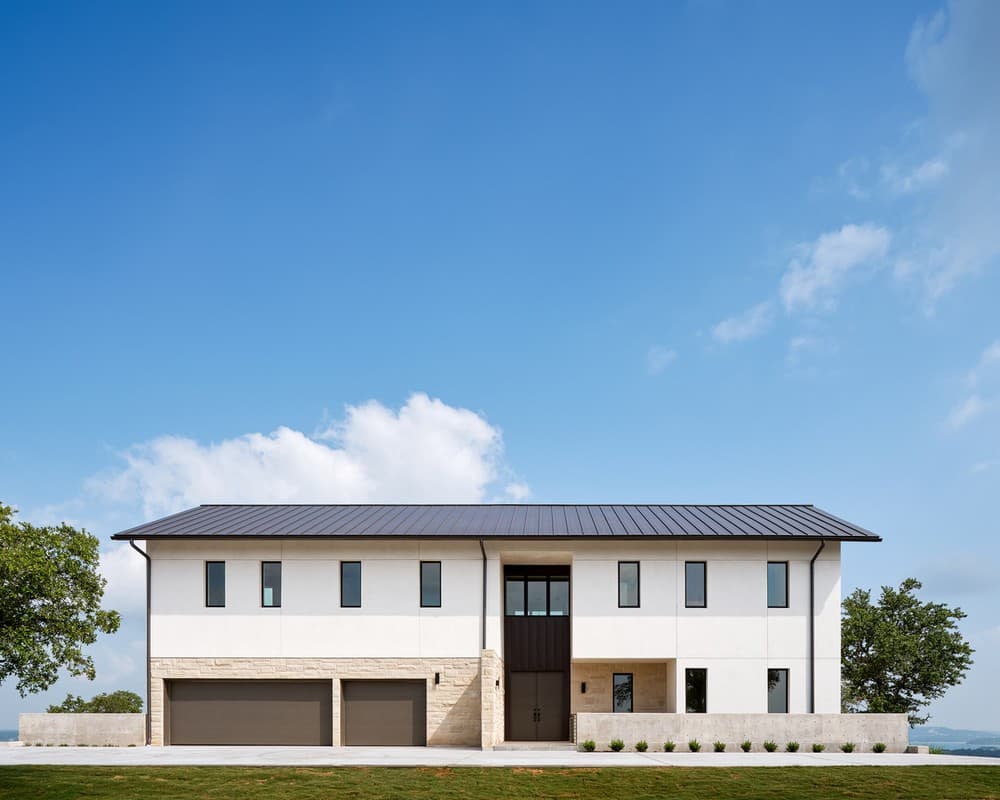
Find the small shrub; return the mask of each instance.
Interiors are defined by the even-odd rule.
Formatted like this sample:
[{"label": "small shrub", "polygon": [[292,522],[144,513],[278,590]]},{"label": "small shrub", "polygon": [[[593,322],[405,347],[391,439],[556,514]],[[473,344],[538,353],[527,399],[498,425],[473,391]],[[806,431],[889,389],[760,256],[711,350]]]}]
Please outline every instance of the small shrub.
[{"label": "small shrub", "polygon": [[825,749],[825,745],[820,743],[814,743],[812,746],[812,752],[817,753],[822,753]]},{"label": "small shrub", "polygon": [[855,744],[852,742],[846,742],[840,746],[841,751],[845,753],[852,753],[855,748]]},{"label": "small shrub", "polygon": [[748,739],[740,743],[740,748],[745,752],[750,752],[752,748],[752,742]]},{"label": "small shrub", "polygon": [[930,746],[929,749],[929,753],[936,755],[942,755],[946,753],[945,749],[940,747]]},{"label": "small shrub", "polygon": [[719,741],[714,741],[713,746],[714,752],[724,752],[726,748],[726,743]]},{"label": "small shrub", "polygon": [[786,744],[786,751],[793,753],[799,751],[799,743],[795,741],[791,741]]},{"label": "small shrub", "polygon": [[596,748],[596,743],[592,740],[587,740],[582,743],[582,749],[586,752],[593,752]]},{"label": "small shrub", "polygon": [[641,752],[646,752],[648,748],[648,744],[645,740],[641,740],[636,743],[635,747],[636,751]]},{"label": "small shrub", "polygon": [[610,742],[610,749],[615,752],[620,752],[624,747],[624,742],[620,739],[615,739]]},{"label": "small shrub", "polygon": [[883,753],[886,749],[886,744],[881,742],[876,742],[872,747],[873,752],[878,753]]},{"label": "small shrub", "polygon": [[668,741],[663,744],[663,748],[664,752],[674,752],[676,746],[673,741]]},{"label": "small shrub", "polygon": [[700,751],[701,747],[700,743],[695,739],[688,741],[688,747],[691,752],[696,752]]},{"label": "small shrub", "polygon": [[777,748],[777,744],[772,740],[768,740],[763,743],[764,748],[767,752],[771,753],[775,752]]}]

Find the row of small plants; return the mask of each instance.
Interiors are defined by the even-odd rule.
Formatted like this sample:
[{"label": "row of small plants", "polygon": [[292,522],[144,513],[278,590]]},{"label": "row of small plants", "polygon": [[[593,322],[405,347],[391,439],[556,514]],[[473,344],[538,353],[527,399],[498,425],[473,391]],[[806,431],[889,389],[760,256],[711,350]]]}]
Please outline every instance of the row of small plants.
[{"label": "row of small plants", "polygon": [[[625,745],[621,739],[614,739],[609,744],[610,750],[616,752],[622,751]],[[690,752],[698,752],[703,748],[699,740],[693,739],[687,743]],[[793,753],[799,751],[801,745],[795,741],[791,741],[785,744],[785,751]],[[779,748],[776,742],[769,740],[762,743],[764,750],[768,752],[774,752]],[[853,753],[857,746],[852,742],[845,742],[840,746],[840,750],[845,753]],[[582,743],[582,749],[587,752],[592,752],[596,750],[596,743],[592,740],[587,740]],[[719,740],[713,743],[713,752],[725,752],[727,745]],[[639,752],[646,752],[649,744],[643,740],[635,743],[635,750]],[[872,752],[881,753],[886,750],[886,745],[881,742],[877,742],[872,745]],[[672,741],[668,741],[663,744],[663,752],[675,752],[676,744]],[[738,746],[745,752],[750,752],[753,746],[751,740],[745,740]],[[811,747],[813,753],[821,753],[826,749],[824,744],[814,743]]]}]

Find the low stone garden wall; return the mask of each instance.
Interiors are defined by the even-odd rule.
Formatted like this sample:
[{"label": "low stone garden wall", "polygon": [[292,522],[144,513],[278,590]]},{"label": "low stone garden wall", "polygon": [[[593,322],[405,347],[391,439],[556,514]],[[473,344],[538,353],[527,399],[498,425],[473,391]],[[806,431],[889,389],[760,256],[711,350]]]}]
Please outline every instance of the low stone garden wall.
[{"label": "low stone garden wall", "polygon": [[19,717],[19,739],[25,746],[116,746],[121,747],[145,745],[145,713],[21,713]]},{"label": "low stone garden wall", "polygon": [[626,751],[634,750],[637,742],[646,741],[650,751],[662,751],[664,742],[674,741],[677,752],[689,752],[688,742],[694,739],[700,743],[702,752],[711,752],[715,741],[725,742],[727,752],[739,752],[741,743],[746,740],[752,741],[752,752],[764,752],[763,742],[774,741],[779,751],[784,751],[788,742],[799,742],[801,752],[810,752],[813,744],[823,744],[829,752],[838,752],[844,742],[854,742],[856,752],[871,752],[873,744],[884,743],[886,752],[903,753],[908,745],[908,722],[905,714],[683,714],[659,713],[577,713],[575,723],[577,745],[591,739],[599,751],[608,751],[613,738],[622,740]]}]

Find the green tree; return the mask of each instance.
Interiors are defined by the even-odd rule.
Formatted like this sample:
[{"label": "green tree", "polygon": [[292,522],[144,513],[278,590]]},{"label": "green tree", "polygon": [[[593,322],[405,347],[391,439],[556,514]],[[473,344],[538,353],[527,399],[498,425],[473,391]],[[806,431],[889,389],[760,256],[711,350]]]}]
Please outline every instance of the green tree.
[{"label": "green tree", "polygon": [[0,684],[14,676],[17,680],[16,687],[21,696],[46,689],[55,682],[62,668],[72,675],[95,677],[93,661],[83,648],[95,642],[99,633],[111,634],[119,628],[120,618],[118,612],[102,609],[100,605],[106,582],[98,572],[99,550],[97,538],[83,530],[64,524],[56,526],[36,526],[26,522],[15,522],[13,508],[0,504]]},{"label": "green tree", "polygon": [[941,603],[921,602],[915,594],[923,585],[914,578],[906,578],[897,589],[883,585],[878,603],[872,604],[870,591],[858,589],[844,600],[842,619],[842,692],[843,710],[848,712],[907,713],[911,725],[922,724],[930,718],[917,713],[951,687],[960,683],[971,665],[973,651],[958,629],[958,622],[967,615],[959,608],[951,608]]},{"label": "green tree", "polygon": [[67,695],[66,699],[59,705],[51,705],[47,708],[48,713],[141,713],[143,709],[143,699],[137,694],[127,690],[119,690],[114,692],[96,694],[89,702],[81,696]]}]

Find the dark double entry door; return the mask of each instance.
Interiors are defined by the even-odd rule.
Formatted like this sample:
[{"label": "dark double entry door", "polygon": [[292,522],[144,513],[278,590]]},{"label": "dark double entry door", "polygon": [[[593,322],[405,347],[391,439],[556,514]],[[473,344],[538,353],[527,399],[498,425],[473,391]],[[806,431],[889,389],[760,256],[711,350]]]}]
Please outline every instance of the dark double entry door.
[{"label": "dark double entry door", "polygon": [[508,738],[517,741],[562,741],[568,739],[568,718],[566,673],[562,671],[511,671],[509,675],[509,684],[507,688],[507,697],[509,729]]}]

